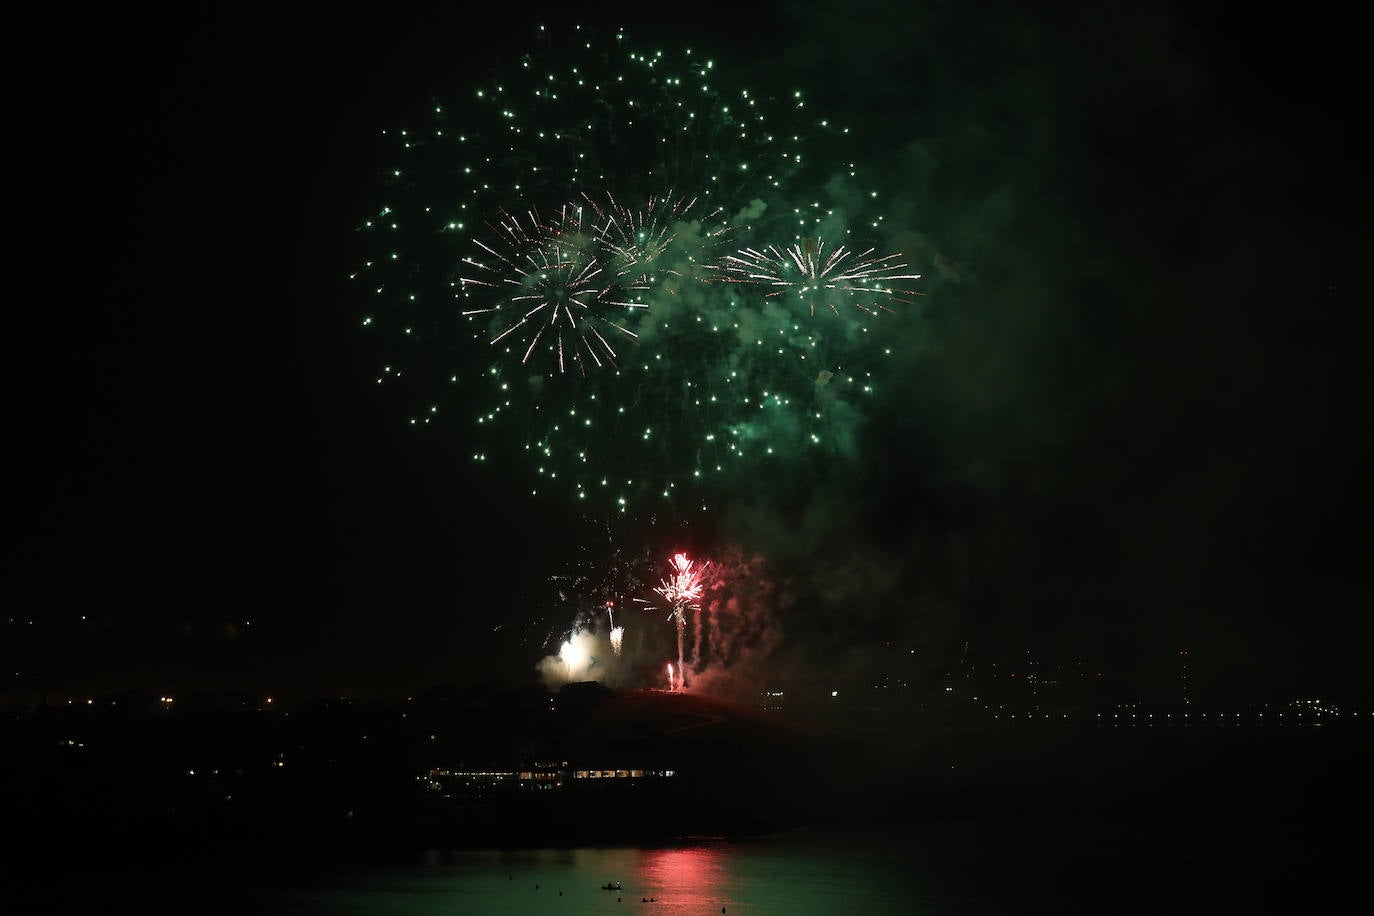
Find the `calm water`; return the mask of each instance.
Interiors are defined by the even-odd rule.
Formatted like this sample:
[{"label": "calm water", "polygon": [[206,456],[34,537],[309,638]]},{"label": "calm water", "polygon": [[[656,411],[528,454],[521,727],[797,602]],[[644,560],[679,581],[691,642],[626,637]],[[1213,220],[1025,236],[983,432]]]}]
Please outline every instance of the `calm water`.
[{"label": "calm water", "polygon": [[[629,848],[433,853],[424,865],[373,871],[339,879],[327,886],[294,889],[282,895],[280,912],[374,915],[387,914],[513,914],[517,913],[620,914],[627,910],[672,916],[726,912],[736,914],[786,914],[860,912],[876,916],[911,913],[916,886],[906,861],[897,850],[839,848],[792,843],[776,844],[702,841],[672,848]],[[600,886],[616,880],[623,884],[620,893],[602,890]]]},{"label": "calm water", "polygon": [[[1332,843],[1340,834],[1314,826],[1273,823],[1264,825],[973,825],[925,826],[888,837],[802,834],[748,841],[700,840],[653,848],[620,847],[498,851],[430,851],[390,865],[331,864],[303,849],[299,864],[281,853],[255,861],[251,853],[194,867],[156,865],[163,856],[151,848],[147,867],[98,868],[94,850],[62,852],[85,863],[51,881],[36,882],[37,897],[1,912],[154,912],[368,916],[444,914],[720,914],[750,916],[769,914],[889,914],[1124,913],[1343,912],[1341,900],[1356,889],[1367,865],[1357,847]],[[624,885],[620,893],[599,889],[612,880]]]}]

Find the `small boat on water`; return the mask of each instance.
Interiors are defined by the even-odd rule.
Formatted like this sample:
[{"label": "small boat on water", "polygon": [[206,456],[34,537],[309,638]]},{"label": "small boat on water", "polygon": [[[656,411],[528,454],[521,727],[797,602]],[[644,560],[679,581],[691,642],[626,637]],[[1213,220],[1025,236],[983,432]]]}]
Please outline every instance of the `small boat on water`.
[{"label": "small boat on water", "polygon": [[622,885],[619,881],[603,885],[601,889],[611,891],[617,891],[622,890]]}]

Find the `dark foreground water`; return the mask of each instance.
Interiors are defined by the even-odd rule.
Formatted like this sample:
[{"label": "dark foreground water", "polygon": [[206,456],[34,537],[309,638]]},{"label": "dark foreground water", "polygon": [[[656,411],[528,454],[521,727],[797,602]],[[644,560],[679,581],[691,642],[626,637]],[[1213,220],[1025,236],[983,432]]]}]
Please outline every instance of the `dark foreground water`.
[{"label": "dark foreground water", "polygon": [[[556,913],[571,916],[625,913],[627,909],[658,914],[700,914],[726,912],[740,914],[865,912],[873,915],[910,913],[916,888],[900,850],[877,848],[849,849],[827,845],[808,846],[791,843],[701,841],[668,848],[617,848],[430,854],[428,863],[416,867],[384,869],[339,879],[326,885],[292,890],[283,895],[284,912],[358,914]],[[620,891],[605,891],[600,886],[616,881],[623,885]]]},{"label": "dark foreground water", "polygon": [[[11,900],[13,912],[149,913],[156,912],[383,916],[387,914],[666,914],[852,914],[1153,913],[1336,913],[1358,899],[1365,866],[1363,825],[1213,824],[1021,824],[934,824],[886,835],[805,832],[754,840],[690,840],[667,846],[507,850],[433,850],[392,856],[388,862],[330,860],[305,850],[255,858],[248,849],[214,861],[178,862],[177,851],[150,845],[146,862],[101,869],[99,849],[53,850],[54,857],[68,856],[75,865],[33,885],[34,895]],[[620,892],[601,890],[602,884],[619,881]],[[1354,827],[1357,835],[1341,842],[1342,830]]]}]

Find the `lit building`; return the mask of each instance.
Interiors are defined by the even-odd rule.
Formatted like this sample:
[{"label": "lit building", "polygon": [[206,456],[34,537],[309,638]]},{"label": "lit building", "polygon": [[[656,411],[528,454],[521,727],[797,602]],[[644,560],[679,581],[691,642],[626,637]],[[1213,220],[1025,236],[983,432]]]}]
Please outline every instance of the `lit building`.
[{"label": "lit building", "polygon": [[424,788],[448,798],[479,799],[515,792],[541,792],[563,790],[574,784],[587,787],[604,786],[609,791],[613,785],[630,785],[639,782],[673,777],[677,773],[671,769],[648,769],[641,767],[608,767],[603,763],[600,768],[569,767],[569,761],[537,761],[516,770],[434,768],[419,778]]}]

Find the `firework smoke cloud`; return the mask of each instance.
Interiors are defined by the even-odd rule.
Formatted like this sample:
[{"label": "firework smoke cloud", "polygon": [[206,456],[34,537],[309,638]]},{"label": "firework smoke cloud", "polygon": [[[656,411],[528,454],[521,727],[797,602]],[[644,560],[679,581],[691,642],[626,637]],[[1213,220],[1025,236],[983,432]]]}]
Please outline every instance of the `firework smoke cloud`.
[{"label": "firework smoke cloud", "polygon": [[916,274],[901,255],[873,247],[884,217],[862,212],[878,195],[864,189],[846,126],[810,111],[802,91],[760,93],[728,84],[711,58],[692,51],[638,50],[622,32],[602,39],[579,27],[557,38],[541,31],[542,47],[459,98],[437,101],[411,123],[382,132],[392,158],[377,210],[357,226],[368,251],[351,275],[367,302],[359,321],[379,342],[378,384],[393,389],[415,427],[445,422],[462,430],[476,464],[513,451],[525,456],[533,474],[529,495],[566,494],[584,510],[610,514],[700,514],[774,464],[796,477],[849,454],[867,402],[880,386],[885,315],[911,301]]}]

